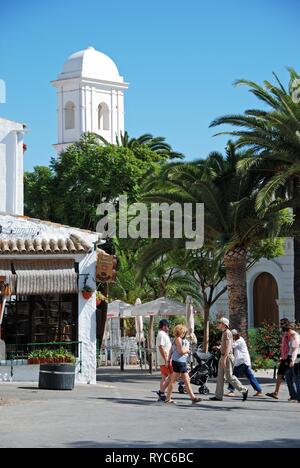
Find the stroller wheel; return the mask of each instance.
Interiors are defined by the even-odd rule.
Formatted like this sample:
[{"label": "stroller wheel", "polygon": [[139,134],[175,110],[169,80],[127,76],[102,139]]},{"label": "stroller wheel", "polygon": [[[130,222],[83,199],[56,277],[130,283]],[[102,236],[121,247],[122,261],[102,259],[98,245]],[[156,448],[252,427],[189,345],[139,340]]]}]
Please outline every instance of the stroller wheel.
[{"label": "stroller wheel", "polygon": [[179,386],[178,388],[178,392],[181,394],[184,394],[185,392],[185,390],[183,386]]},{"label": "stroller wheel", "polygon": [[208,387],[204,386],[200,387],[199,388],[199,393],[202,395],[208,395],[210,393]]}]

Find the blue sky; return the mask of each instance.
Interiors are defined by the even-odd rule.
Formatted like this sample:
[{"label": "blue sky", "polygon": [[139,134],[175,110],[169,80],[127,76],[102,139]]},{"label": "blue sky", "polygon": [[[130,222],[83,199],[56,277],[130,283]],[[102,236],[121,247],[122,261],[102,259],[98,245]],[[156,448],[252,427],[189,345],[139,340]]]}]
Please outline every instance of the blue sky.
[{"label": "blue sky", "polygon": [[256,100],[243,88],[234,88],[231,83],[238,78],[248,78],[260,82],[264,79],[272,79],[273,70],[284,80],[288,77],[284,66],[292,66],[300,70],[299,34],[300,18],[300,2],[296,0],[253,0],[249,2],[234,0],[185,0],[143,0],[114,1],[92,0],[54,0],[50,1],[30,0],[5,0],[0,2],[0,79],[5,80],[7,87],[7,104],[0,104],[0,115],[27,123],[29,130],[26,140],[28,150],[25,156],[25,166],[28,171],[35,165],[46,165],[55,153],[51,145],[56,142],[56,105],[55,92],[50,83],[58,74],[67,56],[90,45],[112,57],[117,64],[121,73],[131,84],[126,96],[126,127],[132,137],[147,132],[166,137],[175,149],[185,153],[188,159],[204,157],[212,150],[223,150],[226,140],[222,137],[212,137],[214,131],[208,128],[211,121],[218,116],[252,107]]}]

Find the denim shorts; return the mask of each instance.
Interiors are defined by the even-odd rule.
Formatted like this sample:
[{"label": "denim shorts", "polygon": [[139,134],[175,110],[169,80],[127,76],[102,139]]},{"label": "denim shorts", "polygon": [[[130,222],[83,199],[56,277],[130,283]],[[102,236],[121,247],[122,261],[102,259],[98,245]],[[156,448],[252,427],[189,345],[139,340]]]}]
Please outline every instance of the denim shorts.
[{"label": "denim shorts", "polygon": [[187,364],[183,362],[173,361],[172,360],[173,371],[176,373],[188,373],[188,371]]}]

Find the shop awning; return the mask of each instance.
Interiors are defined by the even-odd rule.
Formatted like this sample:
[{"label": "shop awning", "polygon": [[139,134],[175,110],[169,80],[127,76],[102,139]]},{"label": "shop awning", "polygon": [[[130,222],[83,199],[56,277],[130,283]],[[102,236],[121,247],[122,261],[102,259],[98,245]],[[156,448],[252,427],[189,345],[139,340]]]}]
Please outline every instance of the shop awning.
[{"label": "shop awning", "polygon": [[53,294],[72,294],[78,292],[78,277],[75,268],[74,260],[63,259],[61,260],[12,260],[16,275],[16,295],[30,295]]}]

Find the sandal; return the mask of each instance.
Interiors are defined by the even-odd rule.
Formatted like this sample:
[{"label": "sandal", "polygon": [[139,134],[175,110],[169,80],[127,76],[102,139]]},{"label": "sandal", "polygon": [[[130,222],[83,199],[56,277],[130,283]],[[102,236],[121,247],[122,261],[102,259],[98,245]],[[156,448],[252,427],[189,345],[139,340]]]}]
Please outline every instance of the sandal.
[{"label": "sandal", "polygon": [[166,399],[165,404],[174,404],[175,406],[176,402],[174,400],[170,399],[171,400],[167,400]]},{"label": "sandal", "polygon": [[201,398],[196,398],[192,400],[192,404],[196,404],[203,401]]},{"label": "sandal", "polygon": [[266,396],[272,398],[276,400],[279,400],[279,397],[275,394],[277,393],[272,392],[274,393],[267,393]]}]

